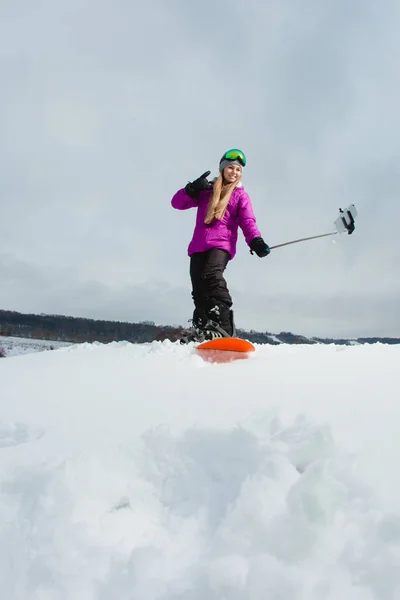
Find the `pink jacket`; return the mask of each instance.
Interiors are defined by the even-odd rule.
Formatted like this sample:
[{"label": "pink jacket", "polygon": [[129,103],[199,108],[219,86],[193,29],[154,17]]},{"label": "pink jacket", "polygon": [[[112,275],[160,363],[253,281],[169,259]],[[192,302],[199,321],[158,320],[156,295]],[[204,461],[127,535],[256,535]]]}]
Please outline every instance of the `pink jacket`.
[{"label": "pink jacket", "polygon": [[208,226],[204,222],[212,190],[207,190],[199,193],[195,199],[187,195],[184,188],[177,191],[171,201],[172,207],[179,210],[185,210],[190,208],[197,207],[196,221],[193,235],[188,247],[188,255],[198,252],[202,252],[214,248],[219,248],[229,252],[231,259],[235,256],[238,233],[238,226],[242,229],[246,242],[249,246],[253,238],[262,236],[257,226],[250,199],[241,183],[233,192],[230,199],[224,216],[222,220],[215,220]]}]

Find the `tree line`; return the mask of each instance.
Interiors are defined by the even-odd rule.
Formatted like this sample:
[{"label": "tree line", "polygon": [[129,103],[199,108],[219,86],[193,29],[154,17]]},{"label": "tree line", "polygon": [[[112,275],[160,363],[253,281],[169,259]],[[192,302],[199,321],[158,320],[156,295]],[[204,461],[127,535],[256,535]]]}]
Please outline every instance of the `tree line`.
[{"label": "tree line", "polygon": [[[117,321],[99,320],[87,318],[52,314],[28,314],[12,311],[0,310],[0,335],[69,342],[73,343],[92,342],[96,341],[106,343],[114,341],[127,341],[135,343],[145,343],[164,340],[177,341],[183,335],[184,327],[165,325],[156,325],[150,321],[136,323]],[[333,343],[337,344],[348,345],[355,341],[362,343],[373,343],[378,342],[390,344],[400,344],[400,338],[377,337],[369,338],[359,338],[355,340],[326,338],[309,338],[289,332],[282,332],[275,334],[250,330],[238,329],[237,336],[245,338],[255,343],[276,345],[280,343],[297,344]]]}]

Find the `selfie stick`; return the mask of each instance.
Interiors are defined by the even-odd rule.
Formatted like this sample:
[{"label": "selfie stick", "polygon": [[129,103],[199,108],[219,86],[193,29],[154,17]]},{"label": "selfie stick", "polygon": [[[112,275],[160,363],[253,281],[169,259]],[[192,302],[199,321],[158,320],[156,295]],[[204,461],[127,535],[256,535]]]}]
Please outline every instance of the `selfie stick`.
[{"label": "selfie stick", "polygon": [[355,229],[355,218],[357,215],[357,211],[353,203],[347,208],[343,210],[339,208],[339,216],[335,222],[337,229],[336,231],[328,233],[298,239],[273,246],[269,246],[271,250],[277,248],[306,241],[330,236],[342,233],[346,231],[350,235]]}]

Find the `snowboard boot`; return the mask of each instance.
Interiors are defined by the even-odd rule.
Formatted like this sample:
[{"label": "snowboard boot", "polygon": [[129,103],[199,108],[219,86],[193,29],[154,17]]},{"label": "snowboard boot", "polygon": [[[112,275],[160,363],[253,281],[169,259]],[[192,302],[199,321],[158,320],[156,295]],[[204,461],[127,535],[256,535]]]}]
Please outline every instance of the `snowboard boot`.
[{"label": "snowboard boot", "polygon": [[223,337],[233,337],[236,333],[233,316],[233,312],[228,305],[221,302],[214,302],[207,312],[209,319],[208,323],[206,324],[206,328],[212,327],[211,328],[221,333]]},{"label": "snowboard boot", "polygon": [[203,331],[208,320],[207,314],[204,308],[195,308],[194,310],[192,319],[188,320],[193,324],[185,331],[180,339],[180,344],[186,344],[192,342],[199,342],[203,341]]},{"label": "snowboard boot", "polygon": [[198,328],[193,328],[184,333],[180,339],[180,344],[187,344],[193,342],[197,343],[201,343],[205,341],[223,337],[226,337],[226,335],[216,330],[212,322],[208,322],[207,327],[202,329]]},{"label": "snowboard boot", "polygon": [[228,306],[221,303],[213,303],[212,307],[206,311],[195,309],[192,321],[193,327],[185,333],[180,340],[180,344],[186,344],[192,342],[201,343],[210,340],[227,337],[234,337],[236,334],[236,330],[233,316],[233,312]]},{"label": "snowboard boot", "polygon": [[193,327],[183,334],[183,335],[180,339],[180,344],[187,344],[191,342],[201,343],[205,341],[211,340],[224,337],[231,337],[217,324],[219,323],[209,320],[202,328],[198,327]]},{"label": "snowboard boot", "polygon": [[207,311],[203,308],[195,308],[193,313],[192,324],[193,322],[193,327],[197,329],[203,329],[205,326],[208,320]]}]

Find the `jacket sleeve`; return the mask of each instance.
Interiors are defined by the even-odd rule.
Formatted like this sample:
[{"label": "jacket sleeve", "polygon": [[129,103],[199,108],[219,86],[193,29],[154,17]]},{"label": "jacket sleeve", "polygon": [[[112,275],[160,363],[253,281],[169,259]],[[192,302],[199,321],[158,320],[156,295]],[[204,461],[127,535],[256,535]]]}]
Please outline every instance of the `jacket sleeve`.
[{"label": "jacket sleeve", "polygon": [[238,203],[238,223],[243,232],[246,242],[249,246],[253,239],[257,237],[261,237],[261,234],[257,226],[256,219],[253,210],[249,195],[243,190],[240,196]]},{"label": "jacket sleeve", "polygon": [[179,210],[186,210],[190,208],[197,207],[198,203],[197,199],[190,197],[186,192],[184,187],[176,192],[172,198],[171,203],[172,207]]}]

